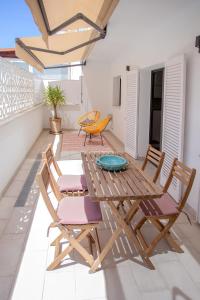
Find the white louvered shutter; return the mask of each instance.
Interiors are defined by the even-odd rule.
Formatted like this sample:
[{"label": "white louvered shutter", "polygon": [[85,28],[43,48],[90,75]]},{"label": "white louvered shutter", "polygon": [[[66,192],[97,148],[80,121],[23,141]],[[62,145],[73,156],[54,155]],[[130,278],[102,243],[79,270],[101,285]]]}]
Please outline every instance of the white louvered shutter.
[{"label": "white louvered shutter", "polygon": [[[174,158],[177,158],[182,161],[183,159],[184,128],[185,112],[185,76],[186,72],[185,59],[183,54],[170,60],[165,64],[164,90],[163,113],[163,120],[162,143],[162,149],[165,153],[165,158],[163,166],[161,173],[161,177],[160,181],[161,185],[164,185],[168,177],[171,166]],[[180,198],[181,188],[179,181],[173,179],[169,192],[174,199],[177,200]]]},{"label": "white louvered shutter", "polygon": [[127,72],[127,84],[126,105],[126,116],[125,147],[125,151],[131,155],[132,157],[137,158],[138,138],[138,91],[139,77],[139,73],[137,69],[134,69],[134,70]]}]

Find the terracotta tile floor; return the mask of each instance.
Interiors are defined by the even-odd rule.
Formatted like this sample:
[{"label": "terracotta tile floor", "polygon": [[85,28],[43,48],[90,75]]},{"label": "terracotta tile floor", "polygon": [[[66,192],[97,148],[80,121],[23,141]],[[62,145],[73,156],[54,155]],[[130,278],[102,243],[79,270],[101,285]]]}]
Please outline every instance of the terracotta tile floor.
[{"label": "terracotta tile floor", "polygon": [[[60,143],[59,137],[50,136],[47,131],[44,131],[32,148],[10,186],[0,201],[0,300],[84,300],[160,300],[189,300],[200,299],[200,226],[194,222],[191,227],[184,215],[181,215],[173,230],[176,238],[182,246],[184,253],[180,254],[172,252],[164,241],[160,242],[152,257],[152,262],[156,265],[156,270],[151,271],[136,263],[137,253],[122,234],[105,260],[101,269],[93,274],[88,274],[88,268],[80,256],[75,251],[63,261],[62,266],[52,272],[47,272],[46,268],[53,256],[53,250],[50,246],[50,242],[56,234],[56,230],[51,229],[49,237],[47,237],[47,228],[50,222],[50,218],[39,194],[37,185],[32,180],[31,174],[36,171],[32,167],[38,158],[38,154],[42,152],[49,142],[54,142],[54,147],[59,155]],[[71,174],[81,174],[82,168],[79,153],[62,154],[59,159],[60,167]],[[112,229],[116,226],[107,206],[102,204],[102,209],[105,223],[100,226],[99,233],[102,247],[109,237]],[[111,134],[106,133],[116,150],[122,151],[123,147]],[[156,233],[148,224],[143,230],[148,241]],[[23,187],[25,192],[21,193]]]}]

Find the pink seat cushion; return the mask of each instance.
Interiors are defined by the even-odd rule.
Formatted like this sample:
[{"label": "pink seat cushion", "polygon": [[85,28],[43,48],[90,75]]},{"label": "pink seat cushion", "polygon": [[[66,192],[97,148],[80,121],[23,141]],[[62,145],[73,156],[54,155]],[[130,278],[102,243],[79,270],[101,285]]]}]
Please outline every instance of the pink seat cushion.
[{"label": "pink seat cushion", "polygon": [[82,191],[86,191],[87,189],[87,185],[85,175],[63,175],[59,177],[57,182],[59,187],[60,192],[69,192]]},{"label": "pink seat cushion", "polygon": [[86,119],[81,122],[80,121],[81,125],[85,126],[83,125],[88,125],[96,123],[94,122],[96,121],[86,118],[88,119]]},{"label": "pink seat cushion", "polygon": [[92,198],[88,196],[82,197],[83,196],[79,197],[66,197],[62,199],[59,203],[58,209],[57,212],[61,224],[69,224],[67,225],[74,224],[84,224],[97,223],[102,220],[102,216],[100,206],[98,202],[94,202],[90,199]]},{"label": "pink seat cushion", "polygon": [[150,200],[145,200],[141,202],[140,207],[145,215],[148,216],[161,216],[178,214],[179,212],[177,208],[177,204],[173,199],[168,193],[165,193],[161,198]]}]

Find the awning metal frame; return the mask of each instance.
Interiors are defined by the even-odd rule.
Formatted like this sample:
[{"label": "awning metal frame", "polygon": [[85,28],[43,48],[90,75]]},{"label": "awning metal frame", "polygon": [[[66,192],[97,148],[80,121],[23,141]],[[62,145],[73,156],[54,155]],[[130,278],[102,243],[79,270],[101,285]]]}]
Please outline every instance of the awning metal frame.
[{"label": "awning metal frame", "polygon": [[57,65],[43,68],[45,69],[49,69],[64,68],[69,68],[79,66],[85,66],[86,65],[86,61],[82,62],[78,64],[72,64],[68,65],[70,64],[66,65]]},{"label": "awning metal frame", "polygon": [[[43,0],[37,0],[38,4],[44,24],[47,32],[49,36],[51,36],[55,34],[70,25],[80,20],[84,21],[84,22],[90,26],[99,33],[99,36],[93,38],[89,40],[71,48],[63,51],[58,51],[36,47],[28,46],[19,38],[16,39],[16,43],[34,59],[43,69],[58,68],[58,66],[47,67],[45,67],[45,66],[42,62],[33,52],[34,51],[58,55],[64,55],[74,51],[98,41],[105,38],[107,31],[107,27],[106,25],[103,29],[95,23],[82,13],[78,13],[55,28],[51,29],[50,27]],[[65,67],[71,67],[76,65],[63,65],[64,68]],[[85,63],[84,62],[79,65],[85,65]]]},{"label": "awning metal frame", "polygon": [[32,57],[44,70],[45,66],[34,53],[31,53],[33,52],[29,49],[27,47],[21,40],[20,38],[16,38],[15,40],[16,44],[17,44]]},{"label": "awning metal frame", "polygon": [[99,32],[99,36],[87,41],[80,44],[64,51],[56,51],[37,47],[25,46],[28,50],[30,50],[42,52],[59,55],[64,55],[91,44],[105,38],[107,30],[106,26],[104,29],[103,29],[96,24],[88,18],[83,14],[79,13],[75,15],[71,18],[67,20],[55,28],[51,30],[49,24],[47,16],[43,2],[43,0],[37,0],[46,29],[49,36],[53,35],[64,28],[75,22],[79,20],[83,20],[84,21],[94,29]]},{"label": "awning metal frame", "polygon": [[[76,46],[71,48],[64,51],[58,51],[47,49],[36,47],[28,46],[24,44],[26,48],[26,49],[35,51],[47,53],[59,55],[64,55],[74,51],[88,45],[93,43],[105,37],[106,36],[102,37],[100,34],[100,36],[85,42],[80,44]],[[17,39],[16,42],[19,43],[17,42],[21,39]]]},{"label": "awning metal frame", "polygon": [[44,69],[48,69],[59,68],[67,68],[79,66],[84,66],[86,65],[86,61],[81,62],[80,64],[64,65],[55,65],[47,67],[45,67],[45,66],[37,56],[33,53],[32,52],[29,48],[29,47],[24,44],[20,39],[21,38],[16,38],[16,43],[25,51]]},{"label": "awning metal frame", "polygon": [[78,13],[58,26],[56,28],[52,29],[50,29],[48,19],[44,5],[43,0],[37,0],[44,23],[48,34],[50,36],[56,33],[66,27],[79,20],[81,20],[85,22],[92,27],[102,35],[102,36],[106,34],[105,30],[100,27],[86,16],[82,13]]}]

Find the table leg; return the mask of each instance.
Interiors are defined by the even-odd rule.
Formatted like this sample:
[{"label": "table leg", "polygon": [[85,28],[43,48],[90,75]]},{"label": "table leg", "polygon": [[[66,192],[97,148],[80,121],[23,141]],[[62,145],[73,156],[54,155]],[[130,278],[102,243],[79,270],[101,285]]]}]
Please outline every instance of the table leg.
[{"label": "table leg", "polygon": [[150,269],[155,269],[155,268],[149,258],[146,254],[144,250],[142,248],[134,232],[130,226],[130,223],[135,211],[137,211],[137,208],[139,204],[139,201],[135,202],[132,207],[131,207],[127,213],[127,214],[124,219],[120,214],[113,202],[109,201],[108,204],[110,207],[118,225],[123,229],[128,238],[130,242],[134,242],[134,244],[136,247],[142,259],[147,265]]},{"label": "table leg", "polygon": [[90,272],[95,272],[99,266],[102,262],[105,257],[112,248],[113,245],[115,241],[116,241],[122,230],[122,229],[118,227],[113,233],[111,237],[103,249],[100,254],[96,259],[93,264],[90,270]]},{"label": "table leg", "polygon": [[127,236],[130,242],[134,242],[134,244],[136,247],[145,264],[147,264],[150,269],[155,269],[149,258],[145,253],[140,245],[140,244],[135,234],[130,226],[130,221],[131,223],[132,218],[137,211],[138,210],[138,206],[140,201],[136,201],[128,211],[126,215],[125,216],[121,216],[118,209],[112,201],[108,201],[107,203],[110,207],[114,217],[115,218],[118,225],[117,229],[115,230],[105,246],[98,257],[97,257],[92,266],[90,270],[91,272],[95,272],[113,246],[118,237],[123,230]]}]

